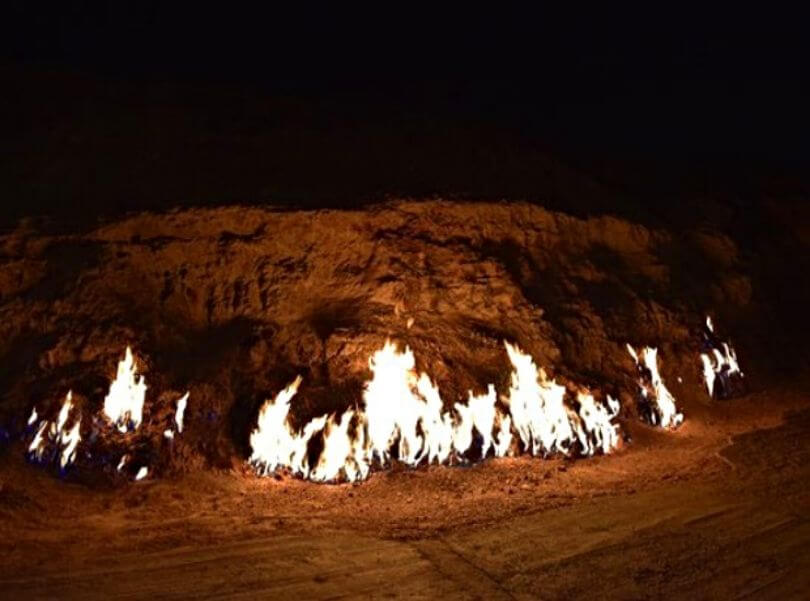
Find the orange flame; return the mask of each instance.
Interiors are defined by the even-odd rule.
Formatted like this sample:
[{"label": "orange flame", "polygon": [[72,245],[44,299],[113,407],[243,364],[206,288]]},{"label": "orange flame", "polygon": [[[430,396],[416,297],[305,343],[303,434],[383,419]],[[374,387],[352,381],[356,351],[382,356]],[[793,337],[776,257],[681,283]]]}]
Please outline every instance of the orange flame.
[{"label": "orange flame", "polygon": [[[568,455],[577,445],[584,455],[609,452],[619,444],[619,426],[613,422],[619,410],[618,402],[608,397],[608,406],[598,404],[588,392],[581,392],[578,398],[579,412],[564,404],[565,388],[547,377],[518,347],[505,343],[513,369],[509,394],[500,400],[510,409],[508,414],[499,408],[495,387],[491,383],[484,394],[469,393],[466,402],[455,402],[452,412],[446,411],[438,389],[425,373],[417,374],[413,354],[409,347],[400,352],[394,343],[387,341],[368,361],[373,376],[364,389],[362,410],[348,410],[341,415],[321,416],[312,420],[299,432],[293,430],[288,421],[290,404],[301,383],[300,377],[261,407],[256,427],[250,437],[252,452],[249,462],[263,475],[281,468],[314,481],[361,480],[367,477],[374,462],[384,467],[395,455],[400,462],[410,465],[463,461],[476,439],[480,441],[480,456],[505,457],[513,447],[513,428],[529,452],[535,454],[560,452]],[[308,465],[307,447],[315,435],[322,437],[323,449],[315,465]]]},{"label": "orange flame", "polygon": [[649,382],[645,381],[645,377],[639,376],[639,385],[641,394],[650,404],[652,409],[651,418],[654,425],[659,425],[664,428],[676,428],[683,420],[683,414],[678,411],[674,397],[665,385],[658,369],[658,363],[657,348],[643,347],[640,358],[631,345],[627,344],[628,351],[642,372],[646,371],[649,376]]},{"label": "orange flame", "polygon": [[122,433],[127,432],[131,423],[132,429],[137,429],[141,423],[146,389],[145,378],[136,376],[136,367],[131,349],[128,345],[125,353],[125,357],[118,365],[116,378],[111,384],[109,391],[104,400],[103,410],[106,417]]}]

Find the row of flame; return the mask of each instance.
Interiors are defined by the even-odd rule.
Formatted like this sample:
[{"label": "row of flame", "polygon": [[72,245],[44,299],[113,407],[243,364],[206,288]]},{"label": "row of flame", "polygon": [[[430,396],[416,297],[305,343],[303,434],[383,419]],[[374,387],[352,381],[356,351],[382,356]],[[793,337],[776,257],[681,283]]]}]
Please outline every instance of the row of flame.
[{"label": "row of flame", "polygon": [[[480,457],[508,455],[521,448],[532,455],[569,454],[575,449],[585,456],[612,451],[620,442],[619,427],[615,421],[620,409],[619,402],[608,395],[604,404],[598,403],[588,390],[579,389],[573,407],[565,403],[566,388],[547,377],[545,371],[515,345],[504,342],[512,368],[508,393],[500,398],[507,411],[498,408],[495,388],[491,383],[484,395],[470,393],[466,403],[456,402],[452,411],[446,411],[437,387],[425,373],[416,374],[414,354],[407,347],[401,352],[389,341],[368,360],[373,375],[363,392],[363,407],[313,419],[298,431],[289,422],[290,403],[301,383],[300,377],[261,407],[257,425],[250,438],[252,454],[249,461],[259,473],[268,474],[280,468],[314,481],[365,480],[373,464],[386,465],[393,456],[407,465],[462,462],[476,435],[480,438]],[[640,393],[649,408],[652,424],[673,429],[683,421],[683,414],[678,411],[674,397],[666,387],[658,369],[657,348],[644,347],[639,354],[628,343],[627,348],[638,368]],[[724,343],[721,350],[701,355],[706,385],[711,396],[719,374],[741,374],[733,349]],[[314,465],[310,465],[310,444],[320,432],[323,447]],[[706,326],[713,333],[712,321],[707,317]]]},{"label": "row of flame", "polygon": [[[249,461],[261,473],[269,473],[281,468],[314,481],[361,480],[366,478],[373,464],[384,466],[394,457],[406,465],[415,466],[423,462],[443,464],[462,461],[477,435],[480,440],[480,456],[505,456],[513,449],[513,432],[517,433],[523,448],[535,455],[557,453],[568,454],[577,446],[585,456],[609,451],[619,444],[619,429],[614,420],[619,410],[619,402],[608,396],[606,404],[598,403],[590,393],[582,391],[577,394],[578,411],[565,404],[566,388],[547,377],[543,369],[537,367],[531,357],[507,342],[505,347],[513,367],[509,395],[501,399],[509,408],[508,414],[497,407],[495,387],[490,384],[486,393],[477,396],[470,392],[467,401],[454,403],[453,411],[446,411],[437,387],[425,373],[417,374],[413,352],[407,346],[402,352],[389,340],[369,360],[372,377],[363,391],[363,407],[313,419],[299,431],[293,430],[288,418],[290,403],[301,382],[300,376],[260,409],[257,426],[250,438],[252,453]],[[314,436],[322,432],[323,448],[314,465],[310,465],[309,445]]]},{"label": "row of flame", "polygon": [[[260,408],[256,429],[249,435],[252,452],[249,461],[261,475],[281,469],[314,481],[365,480],[373,465],[386,466],[394,457],[407,465],[464,462],[476,438],[480,441],[479,457],[510,455],[521,449],[533,455],[610,453],[620,442],[620,429],[615,420],[621,408],[617,400],[608,395],[602,404],[588,391],[580,388],[573,403],[566,403],[566,390],[536,365],[532,357],[508,342],[504,343],[512,368],[509,389],[499,404],[494,385],[490,384],[483,395],[469,394],[467,401],[455,403],[452,411],[446,411],[437,386],[425,373],[416,374],[414,353],[407,347],[401,351],[390,340],[368,360],[373,377],[365,384],[362,408],[314,418],[298,431],[289,422],[290,403],[302,381],[299,377]],[[134,358],[128,346],[103,404],[103,415],[108,426],[123,434],[137,429],[142,421],[146,387],[145,378],[137,375]],[[684,419],[659,373],[657,349],[646,347],[639,352],[626,345],[639,370],[640,394],[650,409],[650,421],[663,428],[676,428]],[[32,458],[42,461],[48,449],[56,449],[61,469],[74,462],[81,437],[81,414],[68,429],[69,416],[73,408],[72,392],[68,393],[55,421],[41,420],[28,450]],[[701,355],[706,385],[711,395],[719,374],[741,373],[733,349],[724,343],[722,349]],[[181,434],[189,392],[177,400],[174,428]],[[319,437],[323,447],[314,464],[310,465],[310,444]],[[148,468],[142,465],[134,479],[141,479],[148,474]],[[28,421],[29,427],[39,419],[35,407]],[[129,457],[125,454],[117,466],[120,472]],[[174,431],[168,428],[163,435],[171,440]],[[708,331],[713,331],[711,320],[707,319]]]},{"label": "row of flame", "polygon": [[[142,421],[147,386],[144,377],[137,375],[135,361],[130,347],[126,347],[125,358],[119,362],[116,375],[104,400],[102,414],[107,425],[122,435],[138,429]],[[66,427],[71,413],[74,408],[72,390],[68,392],[55,421],[43,419],[39,421],[33,439],[28,448],[29,457],[42,462],[49,452],[57,455],[60,468],[64,469],[75,460],[79,442],[81,441],[81,427],[82,417],[79,410],[71,428]],[[182,433],[185,409],[189,398],[188,392],[177,400],[174,421],[174,427],[178,433]],[[135,474],[135,480],[140,480],[148,476],[148,466],[141,466]],[[28,426],[33,426],[39,417],[35,406],[28,420]],[[129,457],[127,453],[120,458],[117,468],[119,472],[123,469]],[[165,429],[164,438],[174,439],[174,429]]]}]

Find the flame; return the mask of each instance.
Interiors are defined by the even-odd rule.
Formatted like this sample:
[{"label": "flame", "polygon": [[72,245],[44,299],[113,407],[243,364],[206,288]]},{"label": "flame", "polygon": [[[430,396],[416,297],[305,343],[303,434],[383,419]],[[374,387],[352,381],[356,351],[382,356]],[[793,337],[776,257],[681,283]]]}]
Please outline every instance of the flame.
[{"label": "flame", "polygon": [[64,468],[75,460],[76,452],[78,444],[81,440],[80,431],[80,426],[81,420],[78,419],[71,430],[62,434],[60,440],[63,445],[60,462],[60,467]]},{"label": "flame", "polygon": [[295,395],[302,381],[300,375],[289,385],[277,394],[272,401],[268,400],[260,410],[256,429],[251,433],[250,444],[253,451],[249,461],[266,473],[272,472],[278,467],[288,467],[297,472],[300,470],[293,468],[292,459],[301,443],[301,436],[293,432],[288,422],[289,406],[291,399]]},{"label": "flame", "polygon": [[183,429],[183,425],[184,413],[186,408],[190,393],[186,392],[177,402],[177,406],[175,416],[175,421],[178,433],[182,433]]},{"label": "flame", "polygon": [[[709,395],[714,397],[719,396],[719,392],[715,387],[718,378],[728,379],[735,376],[744,377],[744,375],[740,368],[735,351],[728,343],[724,342],[719,344],[720,349],[714,343],[710,352],[700,354],[704,378]],[[711,318],[707,316],[706,321],[706,327],[710,335],[714,335],[714,328]],[[707,340],[711,337],[707,336]]]},{"label": "flame", "polygon": [[[137,376],[134,358],[130,347],[126,347],[124,359],[118,363],[116,378],[111,384],[103,405],[103,413],[106,419],[115,426],[119,432],[124,433],[138,428],[142,421],[146,387],[143,376]],[[54,446],[58,449],[60,467],[65,468],[75,460],[79,443],[81,442],[81,415],[75,418],[72,427],[67,428],[71,413],[74,409],[72,391],[69,391],[54,421],[43,420],[38,424],[36,432],[28,448],[29,454],[38,461],[42,460],[48,450]],[[178,434],[183,431],[184,414],[189,397],[189,392],[178,399],[174,420]],[[40,418],[34,406],[27,423],[30,427]],[[172,440],[176,434],[172,429],[166,429],[163,436]],[[125,454],[117,466],[118,472],[122,469],[128,458]],[[145,478],[148,468],[143,467],[135,479]]]},{"label": "flame", "polygon": [[[482,439],[481,454],[484,458],[492,447],[497,456],[497,449],[508,448],[508,442],[505,446],[498,441],[493,440],[492,434],[495,424],[497,412],[495,405],[497,398],[494,386],[490,384],[486,394],[475,396],[470,391],[467,406],[460,403],[455,403],[455,408],[462,421],[456,430],[457,440],[453,442],[458,453],[463,454],[469,447],[472,441],[473,433],[473,428],[478,432]],[[511,442],[511,433],[509,437]]]},{"label": "flame", "polygon": [[139,481],[145,478],[148,474],[148,467],[144,466],[142,466],[138,471],[135,476],[135,481]]},{"label": "flame", "polygon": [[377,457],[383,465],[389,458],[391,447],[398,435],[399,441],[398,448],[400,461],[411,464],[419,459],[424,440],[417,432],[417,423],[424,408],[413,390],[417,382],[414,369],[415,361],[413,354],[407,347],[403,353],[398,352],[395,345],[390,341],[386,341],[384,347],[373,355],[368,363],[373,375],[372,380],[367,383],[364,393],[365,408],[371,453]]},{"label": "flame", "polygon": [[580,391],[577,396],[579,408],[577,413],[565,404],[565,387],[548,378],[544,370],[536,366],[532,358],[515,346],[505,343],[506,349],[513,366],[508,400],[512,421],[524,446],[534,455],[558,452],[567,455],[577,442],[582,453],[589,456],[599,451],[607,454],[620,443],[619,428],[614,421],[620,409],[619,402],[608,395],[607,406],[598,403],[588,391]]},{"label": "flame", "polygon": [[353,441],[349,435],[349,427],[355,415],[355,411],[347,410],[338,421],[334,416],[329,418],[324,428],[324,448],[317,465],[308,475],[311,480],[323,482],[337,480],[343,472],[347,480],[352,481],[365,478],[369,470],[369,465],[363,443],[363,437],[358,438]]},{"label": "flame", "polygon": [[122,433],[137,429],[141,423],[146,389],[145,378],[136,376],[136,368],[131,348],[127,346],[124,359],[118,363],[116,379],[111,383],[109,391],[104,400],[103,410],[106,417]]},{"label": "flame", "polygon": [[44,434],[48,425],[47,421],[41,422],[37,431],[28,449],[29,453],[33,454],[37,460],[41,460],[43,454],[45,450],[45,443]]},{"label": "flame", "polygon": [[435,463],[442,464],[448,460],[454,448],[454,434],[455,429],[450,412],[443,412],[443,403],[438,388],[425,373],[422,373],[417,382],[417,392],[424,401],[425,405],[423,418],[421,422],[421,426],[426,438],[429,441],[424,455],[427,459],[427,464]]},{"label": "flame", "polygon": [[640,358],[631,345],[627,344],[627,349],[639,368],[639,385],[642,398],[649,403],[652,410],[650,417],[653,424],[666,428],[676,428],[683,420],[683,414],[678,412],[675,399],[665,385],[658,370],[657,348],[643,347]]},{"label": "flame", "polygon": [[[533,454],[560,452],[568,455],[576,446],[583,454],[608,453],[620,443],[618,425],[613,422],[619,410],[618,402],[609,397],[607,406],[597,403],[591,394],[582,391],[578,397],[579,413],[564,403],[566,389],[547,377],[518,347],[505,343],[513,368],[509,395],[501,400],[510,409],[508,414],[499,407],[495,387],[490,383],[485,393],[477,395],[469,391],[467,401],[454,403],[453,411],[445,411],[438,388],[425,373],[417,374],[414,355],[407,346],[401,352],[392,341],[388,341],[368,359],[372,377],[364,388],[361,408],[315,418],[296,432],[289,423],[290,403],[302,383],[300,376],[260,408],[256,427],[250,437],[252,452],[249,462],[263,475],[281,468],[314,481],[361,480],[367,477],[373,465],[385,466],[394,458],[408,466],[466,461],[475,440],[480,441],[480,457],[508,455],[513,446],[513,427],[526,449]],[[309,466],[308,449],[317,436],[324,446],[314,466]]]},{"label": "flame", "polygon": [[369,451],[384,466],[395,449],[398,460],[410,466],[416,466],[426,458],[428,462],[446,463],[454,451],[457,458],[469,449],[473,440],[473,430],[477,431],[483,439],[482,455],[486,455],[490,448],[508,447],[499,437],[497,445],[493,446],[492,430],[496,416],[495,402],[497,398],[493,385],[485,395],[475,396],[470,392],[467,404],[455,403],[455,416],[443,409],[444,404],[437,387],[425,373],[416,374],[414,354],[407,346],[401,353],[391,341],[386,341],[385,345],[372,356],[369,363],[373,376],[364,389],[364,421],[367,426]]},{"label": "flame", "polygon": [[[183,396],[178,399],[175,414],[174,421],[177,433],[182,433],[183,429],[183,422],[184,414],[189,396],[189,392],[186,392]],[[169,428],[164,430],[163,435],[167,440],[173,440],[176,432]]]},{"label": "flame", "polygon": [[[80,428],[82,423],[80,414],[70,429],[65,428],[74,405],[72,399],[72,391],[69,391],[54,423],[44,419],[40,424],[34,437],[27,450],[36,460],[41,461],[48,447],[48,441],[52,442],[59,450],[59,463],[62,470],[75,460],[78,445],[81,440]],[[35,408],[29,419],[29,426],[38,418]]]},{"label": "flame", "polygon": [[72,408],[72,391],[69,391],[57,417],[57,421],[52,428],[54,433],[62,431],[69,416],[70,411]]},{"label": "flame", "polygon": [[505,346],[513,368],[509,392],[507,399],[513,423],[524,446],[534,455],[557,452],[568,454],[569,447],[575,439],[575,434],[570,413],[563,402],[565,387],[548,380],[544,370],[536,366],[531,356],[524,353],[517,347],[506,342]]},{"label": "flame", "polygon": [[608,453],[619,444],[620,439],[619,426],[612,421],[619,413],[620,403],[609,395],[606,398],[607,406],[597,404],[593,396],[587,392],[579,392],[577,398],[580,406],[579,415],[587,432],[591,433],[591,441],[585,448],[586,455],[592,455],[599,450],[604,454]]}]

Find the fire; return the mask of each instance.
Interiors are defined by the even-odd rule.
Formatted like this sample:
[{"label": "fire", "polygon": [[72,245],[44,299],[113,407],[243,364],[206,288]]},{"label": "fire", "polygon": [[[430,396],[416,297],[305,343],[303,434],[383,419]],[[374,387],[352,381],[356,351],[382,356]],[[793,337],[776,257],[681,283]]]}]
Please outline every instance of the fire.
[{"label": "fire", "polygon": [[[177,433],[180,434],[183,430],[183,424],[184,414],[190,393],[186,392],[183,396],[178,399],[175,414],[174,421]],[[163,435],[168,440],[173,440],[176,432],[171,429],[165,429]]]},{"label": "fire", "polygon": [[628,351],[636,363],[639,373],[639,383],[641,398],[651,407],[650,419],[654,425],[659,425],[664,428],[676,428],[683,420],[683,414],[678,412],[675,399],[664,383],[658,370],[657,348],[646,347],[642,349],[640,358],[631,345],[627,344]]},{"label": "fire", "polygon": [[[55,421],[44,420],[40,423],[36,433],[28,449],[29,454],[38,461],[42,461],[50,442],[58,449],[60,468],[64,469],[75,460],[78,445],[81,440],[80,430],[81,426],[81,414],[76,418],[72,427],[67,430],[66,426],[73,408],[73,402],[72,391],[69,391]],[[38,417],[35,407],[27,424],[32,425]]]},{"label": "fire", "polygon": [[[500,440],[493,440],[493,434],[496,418],[499,414],[495,405],[497,398],[494,386],[490,384],[486,394],[474,395],[470,391],[467,406],[456,402],[455,407],[458,414],[464,416],[461,423],[468,423],[471,427],[460,427],[458,431],[464,437],[464,449],[459,442],[454,443],[459,453],[464,453],[469,447],[472,440],[472,432],[473,428],[478,432],[482,440],[481,455],[486,457],[491,447],[497,457],[499,449],[508,449],[509,441],[504,445]],[[508,437],[511,441],[511,433]]]},{"label": "fire", "polygon": [[28,449],[29,453],[38,460],[41,460],[45,450],[45,444],[46,442],[44,437],[47,433],[48,422],[46,421],[41,422],[37,431]]},{"label": "fire", "polygon": [[728,343],[719,341],[714,334],[714,328],[711,318],[706,317],[706,329],[704,333],[705,344],[710,350],[700,354],[704,378],[709,395],[718,398],[726,397],[730,395],[731,382],[733,378],[741,378],[745,376],[740,368],[734,349]]},{"label": "fire", "polygon": [[[260,408],[257,424],[250,437],[252,453],[249,461],[259,473],[266,474],[280,468],[314,481],[361,480],[367,477],[373,465],[385,466],[394,458],[411,467],[421,464],[465,462],[476,441],[480,442],[476,457],[503,457],[514,450],[513,430],[517,432],[525,450],[533,454],[570,453],[576,449],[584,455],[609,452],[619,444],[619,429],[614,420],[619,410],[618,402],[609,397],[607,406],[597,403],[589,393],[581,392],[577,398],[578,411],[565,404],[566,389],[547,377],[518,347],[505,343],[513,369],[509,394],[500,400],[492,383],[482,395],[469,392],[466,402],[456,402],[452,411],[445,411],[438,388],[425,373],[416,373],[414,356],[409,347],[400,352],[392,341],[386,341],[383,347],[372,355],[368,363],[373,375],[364,388],[361,409],[350,409],[339,415],[319,416],[297,431],[289,423],[290,403],[301,385],[300,376]],[[314,466],[310,466],[307,449],[316,437],[324,446]]]},{"label": "fire", "polygon": [[413,463],[420,458],[424,440],[417,432],[417,425],[425,409],[426,405],[414,391],[417,379],[414,368],[415,362],[413,353],[407,348],[404,353],[398,352],[394,344],[388,340],[382,349],[374,354],[369,361],[369,366],[373,374],[372,380],[367,383],[364,393],[365,409],[371,453],[377,457],[382,464],[387,463],[393,443],[398,439],[398,455],[404,463]]},{"label": "fire", "polygon": [[175,417],[175,422],[177,429],[178,434],[183,432],[183,426],[184,414],[190,394],[189,392],[186,392],[177,402]]},{"label": "fire", "polygon": [[[301,435],[294,432],[288,422],[289,407],[291,399],[295,395],[302,381],[299,375],[290,385],[277,394],[274,400],[265,402],[259,413],[257,427],[250,436],[250,444],[253,451],[249,461],[266,473],[271,472],[279,467],[286,467],[292,469],[295,473],[300,473],[300,467],[293,465],[293,457],[296,453],[296,449],[301,446]],[[307,443],[303,441],[304,451]]]},{"label": "fire", "polygon": [[[146,388],[145,378],[136,375],[135,361],[131,349],[127,346],[123,360],[119,362],[115,380],[111,382],[109,391],[104,400],[102,411],[105,419],[115,427],[115,431],[121,434],[137,429],[142,422]],[[82,438],[80,430],[82,419],[81,415],[77,410],[71,427],[66,427],[74,410],[72,391],[67,394],[55,421],[42,420],[37,426],[35,433],[28,447],[28,454],[38,461],[43,461],[47,453],[59,453],[59,464],[63,469],[74,462]],[[175,437],[175,433],[182,433],[184,426],[184,415],[190,394],[187,392],[176,401],[174,420],[175,430],[167,429],[163,432],[164,437],[171,440]],[[35,406],[27,422],[28,426],[33,426],[40,417]],[[115,469],[120,472],[129,460],[129,455],[125,453]],[[144,466],[137,473],[135,479],[139,480],[147,476],[148,468]],[[91,441],[99,433],[94,429],[90,436]]]},{"label": "fire", "polygon": [[564,404],[565,387],[547,379],[545,371],[536,366],[532,358],[507,342],[505,346],[514,370],[511,375],[511,381],[508,399],[512,421],[525,448],[533,454],[560,452],[567,455],[570,447],[577,438],[575,432],[576,424],[574,416]]},{"label": "fire", "polygon": [[589,392],[580,392],[577,397],[580,408],[578,413],[583,423],[586,432],[590,433],[590,444],[585,448],[588,455],[592,455],[597,451],[607,454],[620,443],[620,433],[619,426],[613,421],[620,411],[620,402],[607,394],[606,398],[607,406],[598,404]]},{"label": "fire", "polygon": [[[250,462],[261,475],[280,470],[318,482],[365,480],[373,468],[383,468],[395,460],[409,466],[462,463],[522,453],[538,456],[608,454],[621,444],[621,432],[617,420],[621,404],[609,395],[601,403],[588,389],[562,386],[516,345],[504,342],[511,369],[507,389],[499,394],[493,383],[477,394],[471,391],[448,410],[436,383],[425,373],[417,372],[414,354],[407,346],[401,350],[390,339],[368,359],[372,378],[365,384],[359,404],[341,413],[320,415],[296,430],[290,420],[290,406],[303,381],[300,376],[262,405],[250,441]],[[103,416],[121,435],[140,427],[147,386],[142,375],[137,374],[133,352],[127,347],[103,403]],[[68,392],[55,421],[41,420],[34,406],[27,423],[36,428],[27,452],[39,461],[49,452],[58,455],[62,469],[75,461],[81,437],[81,414],[71,417],[74,412],[72,392]],[[628,343],[627,348],[638,368],[640,393],[654,425],[675,429],[684,419],[659,372],[657,348],[645,347],[638,352]],[[718,379],[741,373],[733,348],[726,343],[719,343],[702,357],[707,388],[716,394]],[[183,432],[189,394],[177,398],[173,425],[163,432],[168,440]],[[135,474],[135,481],[147,477],[150,468],[142,465]],[[707,318],[707,343],[713,343],[713,323]],[[116,469],[120,472],[129,461],[129,453],[122,455]]]},{"label": "fire", "polygon": [[425,403],[425,414],[421,423],[426,438],[430,441],[424,454],[428,464],[438,463],[443,464],[448,460],[453,450],[454,444],[453,440],[455,428],[450,413],[443,411],[443,403],[438,389],[426,374],[422,373],[417,382],[417,391]]},{"label": "fire", "polygon": [[146,389],[145,378],[136,376],[136,367],[131,349],[128,345],[125,352],[125,357],[118,365],[116,378],[111,384],[109,391],[104,401],[103,411],[107,419],[122,433],[137,429],[141,423]]},{"label": "fire", "polygon": [[416,374],[414,355],[408,347],[401,353],[391,341],[386,341],[385,345],[373,355],[369,362],[373,377],[366,385],[363,396],[364,405],[363,420],[368,430],[368,446],[371,456],[384,466],[395,452],[397,459],[410,466],[416,466],[426,458],[429,462],[445,463],[453,453],[459,458],[471,447],[475,430],[482,438],[482,456],[491,450],[509,446],[498,439],[498,445],[493,446],[492,431],[497,414],[495,404],[497,399],[494,387],[490,386],[486,394],[478,396],[470,392],[467,404],[455,403],[455,415],[443,410],[444,405],[438,389],[425,373]]},{"label": "fire", "polygon": [[558,452],[567,455],[578,443],[582,454],[591,455],[598,451],[608,453],[619,444],[619,427],[613,421],[620,409],[619,402],[607,396],[607,406],[598,404],[589,392],[583,390],[577,394],[578,412],[565,404],[566,388],[549,379],[544,370],[536,366],[532,358],[513,345],[505,343],[513,369],[508,400],[512,421],[524,446],[534,455]]},{"label": "fire", "polygon": [[316,466],[308,475],[311,480],[324,482],[339,479],[341,472],[345,473],[347,480],[351,481],[363,479],[367,476],[369,466],[366,454],[361,439],[353,441],[349,434],[349,427],[355,415],[355,411],[347,410],[338,421],[333,415],[327,420],[324,430],[324,449]]}]

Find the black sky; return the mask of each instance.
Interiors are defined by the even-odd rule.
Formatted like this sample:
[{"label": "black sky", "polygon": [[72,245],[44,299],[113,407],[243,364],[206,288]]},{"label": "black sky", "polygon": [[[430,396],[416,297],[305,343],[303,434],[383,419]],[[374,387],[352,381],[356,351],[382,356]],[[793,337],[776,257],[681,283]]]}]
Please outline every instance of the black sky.
[{"label": "black sky", "polygon": [[808,43],[802,16],[683,11],[658,7],[641,13],[560,15],[544,8],[419,10],[408,4],[360,8],[247,9],[227,2],[216,5],[150,2],[54,3],[56,7],[19,1],[11,9],[7,39],[13,60],[31,61],[100,73],[108,77],[247,83],[275,91],[316,94],[367,91],[399,98],[433,96],[496,118],[515,118],[525,128],[563,129],[584,144],[612,138],[620,147],[679,151],[699,138],[704,153],[746,154],[787,160],[805,158]]},{"label": "black sky", "polygon": [[351,9],[310,5],[304,9],[244,8],[237,3],[199,4],[146,2],[72,3],[53,4],[18,2],[9,9],[7,40],[12,60],[90,71],[111,78],[250,84],[274,91],[321,95],[368,91],[400,99],[433,97],[496,119],[515,119],[524,129],[563,130],[575,143],[619,146],[631,150],[682,151],[686,145],[699,145],[698,152],[793,160],[807,158],[807,43],[803,17],[796,15],[685,12],[660,7],[640,13],[559,15],[543,8],[418,10],[410,4]]},{"label": "black sky", "polygon": [[[655,6],[643,12],[581,11],[565,14],[534,5],[522,8],[416,7],[411,3],[360,8],[305,6],[293,9],[230,3],[93,2],[50,3],[18,1],[4,5],[1,66],[8,70],[5,112],[12,145],[4,169],[7,191],[25,207],[61,196],[65,203],[114,195],[128,208],[188,199],[230,201],[268,197],[298,199],[312,196],[399,193],[464,193],[467,180],[473,193],[509,195],[512,183],[527,174],[515,195],[547,194],[537,182],[537,151],[563,157],[571,165],[627,160],[675,165],[678,178],[694,163],[742,175],[752,167],[801,169],[810,159],[809,45],[804,15],[685,10]],[[310,171],[321,172],[322,187],[298,187]],[[279,112],[278,98],[294,109]]]}]

